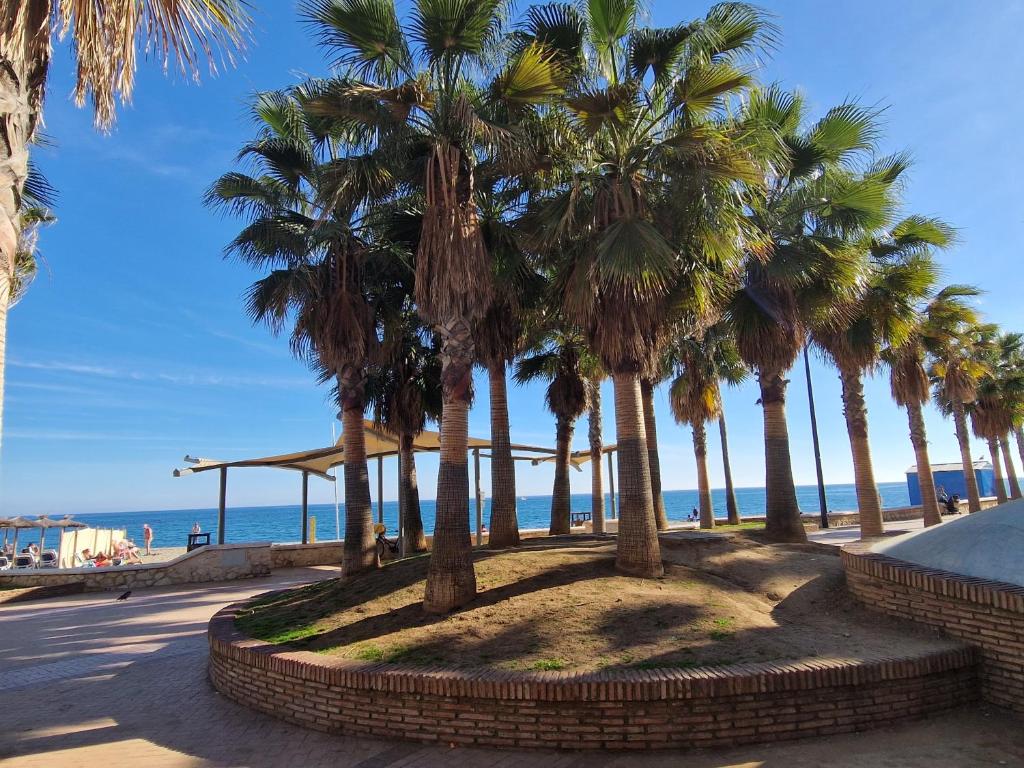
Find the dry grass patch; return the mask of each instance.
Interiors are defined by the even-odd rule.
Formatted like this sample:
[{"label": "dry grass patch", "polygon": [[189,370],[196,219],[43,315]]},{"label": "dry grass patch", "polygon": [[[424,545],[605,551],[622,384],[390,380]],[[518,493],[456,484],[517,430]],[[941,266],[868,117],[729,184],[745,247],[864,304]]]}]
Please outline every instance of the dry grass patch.
[{"label": "dry grass patch", "polygon": [[[793,556],[806,560],[810,555],[727,537],[714,559],[717,571],[730,548],[749,571],[753,551],[760,550],[768,559],[759,565],[778,571],[794,593],[823,578],[832,612],[831,621],[803,622],[805,610],[785,611],[777,598],[781,586],[772,581],[770,594],[681,563],[677,546],[666,550],[666,577],[655,581],[623,576],[614,572],[614,543],[604,539],[574,537],[532,541],[515,551],[477,552],[475,561],[480,595],[469,607],[445,617],[430,616],[421,610],[427,556],[396,562],[352,580],[323,582],[269,597],[252,604],[236,618],[240,629],[250,636],[296,648],[365,661],[510,669],[587,671],[608,668],[687,667],[798,658],[811,655],[852,653],[850,639],[856,634],[856,651],[877,650],[900,636],[895,629],[885,629],[876,618],[866,619],[833,592],[840,582],[838,558],[817,555],[794,571]],[[841,605],[849,608],[848,616],[834,612]],[[815,607],[796,596],[805,609]]]}]

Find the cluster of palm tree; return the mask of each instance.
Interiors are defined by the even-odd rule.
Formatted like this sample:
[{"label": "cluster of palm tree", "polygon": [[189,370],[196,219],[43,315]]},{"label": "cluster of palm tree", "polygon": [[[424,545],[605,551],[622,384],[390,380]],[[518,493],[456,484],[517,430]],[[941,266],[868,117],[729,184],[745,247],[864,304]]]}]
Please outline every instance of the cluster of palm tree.
[{"label": "cluster of palm tree", "polygon": [[657,531],[666,526],[652,394],[669,377],[672,413],[693,429],[702,527],[713,527],[705,423],[718,420],[725,461],[729,521],[738,522],[720,387],[756,376],[764,418],[767,536],[779,541],[805,540],[793,479],[785,406],[788,371],[808,344],[839,370],[864,535],[881,533],[882,515],[872,470],[862,378],[883,363],[890,367],[893,396],[908,412],[929,523],[939,520],[921,413],[932,383],[966,441],[966,413],[996,453],[1013,431],[1020,442],[1024,400],[1020,340],[978,325],[967,286],[940,287],[933,253],[952,244],[954,231],[939,219],[899,215],[908,162],[905,155],[880,156],[878,114],[850,101],[812,120],[800,95],[753,80],[758,58],[776,44],[777,30],[757,8],[733,1],[715,5],[701,18],[660,29],[642,26],[638,1],[606,0],[533,6],[513,24],[502,0],[416,0],[402,20],[392,0],[306,0],[301,9],[331,57],[332,74],[255,98],[256,135],[238,155],[242,169],[225,174],[210,188],[207,202],[246,221],[228,251],[265,273],[249,292],[250,315],[290,334],[293,350],[336,387],[345,438],[345,574],[375,567],[362,419],[366,412],[401,438],[400,471],[408,550],[424,550],[411,441],[430,419],[441,423],[436,519],[424,605],[437,613],[457,608],[475,596],[468,508],[467,423],[476,364],[486,370],[490,389],[493,503],[490,547],[519,543],[507,397],[508,365],[516,382],[547,380],[546,403],[557,421],[550,533],[569,532],[569,467],[574,423],[589,409],[595,531],[604,530],[600,381],[613,383],[620,500],[616,565],[624,573],[651,577],[662,573]]}]

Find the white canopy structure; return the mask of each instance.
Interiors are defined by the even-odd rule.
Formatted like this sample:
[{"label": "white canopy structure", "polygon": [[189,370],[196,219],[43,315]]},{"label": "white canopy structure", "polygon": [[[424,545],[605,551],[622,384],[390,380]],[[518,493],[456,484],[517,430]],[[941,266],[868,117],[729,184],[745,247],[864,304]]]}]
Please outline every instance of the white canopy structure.
[{"label": "white canopy structure", "polygon": [[[220,487],[218,511],[218,543],[224,544],[226,504],[226,483],[228,470],[233,468],[256,467],[292,470],[302,472],[302,543],[308,542],[308,479],[311,474],[333,482],[335,478],[329,470],[345,463],[343,438],[339,437],[335,445],[322,448],[276,455],[230,461],[223,461],[205,458],[184,457],[192,466],[172,471],[175,477],[215,470],[220,473]],[[399,454],[399,437],[364,419],[365,447],[367,459],[377,458],[378,464],[378,522],[383,522],[383,458]],[[491,456],[480,452],[491,448],[491,440],[469,436],[468,445],[474,456],[476,502],[477,544],[482,543],[483,514],[483,499],[480,486],[480,458]],[[413,440],[413,452],[436,452],[440,450],[440,433],[435,431],[425,430]],[[529,460],[535,463],[553,460],[556,450],[549,448],[512,443],[511,450],[542,455],[539,459],[529,456],[515,456],[516,460]],[[589,452],[575,452],[569,460],[577,467],[590,459]],[[399,513],[399,541],[404,540],[401,535],[404,515],[400,506]],[[610,452],[616,450],[614,445],[603,449],[609,453],[609,467],[611,462]],[[612,486],[612,515],[614,516],[614,486]]]}]

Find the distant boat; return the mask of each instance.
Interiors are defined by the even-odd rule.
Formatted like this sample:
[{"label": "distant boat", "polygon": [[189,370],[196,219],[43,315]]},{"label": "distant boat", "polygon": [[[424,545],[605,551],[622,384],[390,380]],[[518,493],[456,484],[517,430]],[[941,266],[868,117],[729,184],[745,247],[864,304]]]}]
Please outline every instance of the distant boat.
[{"label": "distant boat", "polygon": [[519,500],[527,500],[527,497],[525,497],[521,496],[520,498],[519,496]]}]

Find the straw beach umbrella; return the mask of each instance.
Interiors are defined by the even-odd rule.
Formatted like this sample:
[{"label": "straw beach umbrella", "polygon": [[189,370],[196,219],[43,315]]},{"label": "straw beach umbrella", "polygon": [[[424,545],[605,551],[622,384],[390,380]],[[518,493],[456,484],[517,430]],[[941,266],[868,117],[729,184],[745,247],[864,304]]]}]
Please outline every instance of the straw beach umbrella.
[{"label": "straw beach umbrella", "polygon": [[13,550],[17,555],[18,532],[22,529],[30,529],[39,527],[38,521],[34,521],[21,516],[17,516],[8,520],[8,527],[14,529]]}]

